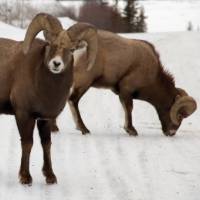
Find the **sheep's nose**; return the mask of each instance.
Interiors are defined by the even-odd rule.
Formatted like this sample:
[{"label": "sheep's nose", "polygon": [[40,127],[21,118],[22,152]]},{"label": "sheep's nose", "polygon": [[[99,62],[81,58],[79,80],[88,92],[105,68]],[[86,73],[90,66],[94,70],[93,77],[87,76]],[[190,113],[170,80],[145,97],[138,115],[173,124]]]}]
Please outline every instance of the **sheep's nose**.
[{"label": "sheep's nose", "polygon": [[53,62],[53,63],[55,67],[59,67],[61,63],[62,62],[54,61]]}]

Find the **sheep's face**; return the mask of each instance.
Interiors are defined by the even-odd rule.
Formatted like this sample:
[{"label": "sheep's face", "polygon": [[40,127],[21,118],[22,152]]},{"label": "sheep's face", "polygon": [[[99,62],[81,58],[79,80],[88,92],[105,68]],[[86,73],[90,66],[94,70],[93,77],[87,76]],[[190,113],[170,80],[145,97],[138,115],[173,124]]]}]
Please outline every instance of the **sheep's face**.
[{"label": "sheep's face", "polygon": [[59,74],[63,72],[68,68],[72,67],[73,65],[73,55],[72,50],[65,48],[59,48],[55,45],[50,45],[46,46],[46,56],[46,64],[49,70],[54,74]]},{"label": "sheep's face", "polygon": [[55,39],[55,41],[46,46],[45,52],[46,56],[45,55],[46,64],[50,72],[51,72],[54,74],[58,74],[62,73],[68,68],[72,67],[73,65],[73,53],[74,49],[73,45],[70,40],[67,36],[67,34],[64,34]]},{"label": "sheep's face", "polygon": [[167,136],[174,136],[176,133],[181,124],[183,118],[182,117],[179,121],[179,124],[174,124],[171,119],[170,116],[170,110],[165,110],[167,111],[160,111],[159,113],[159,117],[161,122],[163,133]]}]

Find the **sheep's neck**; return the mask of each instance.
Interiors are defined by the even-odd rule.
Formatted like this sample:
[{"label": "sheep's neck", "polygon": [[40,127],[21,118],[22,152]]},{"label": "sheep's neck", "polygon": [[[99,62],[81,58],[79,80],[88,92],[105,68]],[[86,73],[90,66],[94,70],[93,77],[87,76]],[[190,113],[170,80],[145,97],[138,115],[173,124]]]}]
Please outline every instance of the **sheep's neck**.
[{"label": "sheep's neck", "polygon": [[[43,66],[38,69],[35,77],[35,81],[36,87],[39,92],[41,100],[45,101],[46,102],[50,102],[53,104],[59,104],[60,102],[63,103],[63,101],[66,101],[67,95],[67,93],[71,85],[72,81],[72,77],[71,73],[69,73],[69,70],[67,70],[61,74],[54,74],[49,71],[47,67]],[[71,75],[69,77],[68,73],[69,74]]]},{"label": "sheep's neck", "polygon": [[159,81],[151,85],[142,89],[141,90],[138,94],[138,99],[144,100],[148,102],[154,106],[157,110],[158,111],[165,109],[170,109],[174,101],[177,94],[177,91],[175,87],[167,87]]}]

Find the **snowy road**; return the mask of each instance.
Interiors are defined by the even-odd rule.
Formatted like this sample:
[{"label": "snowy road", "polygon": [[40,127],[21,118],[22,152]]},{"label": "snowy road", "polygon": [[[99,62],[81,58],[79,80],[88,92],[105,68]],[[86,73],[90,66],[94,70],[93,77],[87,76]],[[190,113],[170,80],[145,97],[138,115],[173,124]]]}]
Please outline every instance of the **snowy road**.
[{"label": "snowy road", "polygon": [[82,136],[73,130],[67,129],[61,131],[60,135],[53,135],[53,144],[52,148],[54,169],[58,179],[58,184],[54,186],[46,186],[40,170],[42,163],[42,152],[39,144],[37,134],[35,134],[35,143],[32,154],[31,165],[31,171],[34,181],[32,187],[24,187],[19,184],[16,176],[18,171],[20,156],[20,145],[16,127],[13,119],[5,119],[4,122],[10,127],[5,130],[6,134],[0,145],[1,158],[0,163],[0,199],[5,200],[24,199],[62,199],[77,200],[81,199],[110,200],[131,200],[135,199],[148,200],[170,199],[183,200],[183,199],[198,200],[200,192],[200,172],[199,168],[200,160],[200,155],[199,151],[200,139],[198,133],[184,131],[174,138],[168,138],[161,135],[160,129],[149,128],[147,124],[139,128],[141,135],[136,138],[131,138],[119,131],[114,133],[112,130],[102,128],[102,133],[98,133],[94,132],[92,136]]},{"label": "snowy road", "polygon": [[[195,114],[183,122],[177,135],[173,138],[165,137],[160,130],[160,124],[155,111],[149,104],[142,102],[136,102],[133,114],[135,126],[139,133],[139,137],[135,138],[127,135],[122,128],[123,124],[123,112],[118,100],[117,96],[108,91],[91,89],[83,98],[80,104],[80,109],[84,120],[91,132],[90,136],[82,136],[79,132],[75,130],[71,115],[67,106],[59,118],[60,133],[52,135],[52,158],[54,171],[58,179],[58,185],[47,186],[41,172],[42,160],[42,150],[40,146],[37,131],[35,129],[34,140],[34,145],[31,156],[31,172],[33,179],[33,183],[32,187],[21,186],[18,182],[17,177],[21,154],[19,137],[15,122],[13,117],[1,115],[0,120],[1,135],[0,144],[0,200],[25,200],[29,199],[38,200],[130,200],[200,200],[200,113],[198,109]],[[166,34],[151,34],[125,35],[128,37],[135,37],[149,40],[153,42],[161,54],[161,58],[165,66],[172,71],[176,78],[177,85],[186,89],[193,96],[197,99],[199,107],[200,99],[200,64],[199,59],[200,45],[200,38],[199,33],[180,33]],[[16,35],[11,31],[6,32],[8,29],[0,24],[0,36],[5,36],[19,39],[23,38],[23,34],[16,29],[15,31]]]}]

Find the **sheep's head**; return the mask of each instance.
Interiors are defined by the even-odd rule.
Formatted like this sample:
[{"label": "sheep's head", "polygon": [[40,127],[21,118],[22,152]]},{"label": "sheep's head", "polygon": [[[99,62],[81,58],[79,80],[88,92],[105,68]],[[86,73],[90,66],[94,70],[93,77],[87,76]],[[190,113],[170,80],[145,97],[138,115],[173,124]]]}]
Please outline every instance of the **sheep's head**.
[{"label": "sheep's head", "polygon": [[160,113],[159,114],[160,119],[162,124],[162,128],[165,135],[170,136],[171,136],[175,135],[182,122],[183,119],[188,117],[197,109],[197,105],[195,100],[184,91],[183,89],[177,88],[177,93],[178,93],[173,104],[169,110],[168,111],[164,111]]},{"label": "sheep's head", "polygon": [[88,64],[87,69],[90,70],[94,64],[96,58],[97,50],[97,36],[96,29],[92,25],[84,23],[78,23],[74,25],[67,30],[63,29],[61,24],[58,19],[48,14],[42,13],[36,15],[30,24],[26,33],[23,45],[23,50],[24,54],[27,54],[35,37],[40,31],[44,31],[45,38],[48,43],[45,50],[45,56],[44,61],[47,66],[51,72],[55,74],[59,74],[63,72],[69,66],[73,65],[73,51],[77,48],[79,44],[82,40],[87,42],[88,46],[87,50],[88,60]]}]

